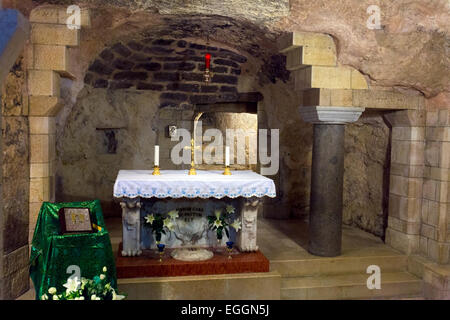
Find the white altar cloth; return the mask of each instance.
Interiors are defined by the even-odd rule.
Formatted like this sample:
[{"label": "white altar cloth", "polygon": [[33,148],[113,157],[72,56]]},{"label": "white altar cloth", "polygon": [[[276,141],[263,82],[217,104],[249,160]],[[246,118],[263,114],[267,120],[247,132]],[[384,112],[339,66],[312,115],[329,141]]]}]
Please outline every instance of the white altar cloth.
[{"label": "white altar cloth", "polygon": [[243,197],[247,198],[268,196],[273,198],[277,196],[274,181],[268,178],[249,170],[233,171],[231,176],[223,175],[223,171],[211,171],[197,170],[197,175],[188,175],[188,170],[161,170],[161,176],[152,175],[152,170],[120,170],[114,185],[113,195],[117,198],[153,198],[215,198],[220,199],[226,197],[232,198]]}]

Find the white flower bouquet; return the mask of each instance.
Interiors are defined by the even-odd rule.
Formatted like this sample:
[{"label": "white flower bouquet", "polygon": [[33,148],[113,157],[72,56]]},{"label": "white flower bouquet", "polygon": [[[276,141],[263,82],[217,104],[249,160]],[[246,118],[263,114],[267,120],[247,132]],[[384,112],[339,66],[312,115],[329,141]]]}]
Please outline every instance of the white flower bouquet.
[{"label": "white flower bouquet", "polygon": [[49,288],[47,293],[41,296],[41,300],[122,300],[126,297],[117,293],[110,283],[105,282],[106,277],[105,275],[107,268],[103,266],[103,273],[93,279],[89,279],[74,277],[69,278],[63,286],[66,288],[66,291],[60,294],[57,293],[57,289],[54,287]]}]

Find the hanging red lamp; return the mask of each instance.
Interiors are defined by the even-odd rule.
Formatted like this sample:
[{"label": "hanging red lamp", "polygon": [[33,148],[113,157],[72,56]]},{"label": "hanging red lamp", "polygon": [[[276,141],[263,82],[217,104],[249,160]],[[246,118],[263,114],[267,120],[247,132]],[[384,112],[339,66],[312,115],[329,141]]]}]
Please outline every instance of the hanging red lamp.
[{"label": "hanging red lamp", "polygon": [[211,81],[211,74],[210,70],[211,60],[211,54],[207,53],[205,55],[205,63],[204,80],[207,84],[208,83]]}]

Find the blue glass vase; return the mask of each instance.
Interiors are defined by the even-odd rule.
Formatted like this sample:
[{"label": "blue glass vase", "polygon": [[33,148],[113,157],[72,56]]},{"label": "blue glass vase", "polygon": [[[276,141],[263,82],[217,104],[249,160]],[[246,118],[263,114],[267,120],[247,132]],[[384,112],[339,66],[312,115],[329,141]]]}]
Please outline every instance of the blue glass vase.
[{"label": "blue glass vase", "polygon": [[162,262],[162,258],[164,253],[165,245],[163,244],[157,244],[157,246],[160,258],[159,257],[159,262]]},{"label": "blue glass vase", "polygon": [[227,241],[226,243],[228,254],[228,259],[231,259],[232,258],[231,255],[233,248],[234,242],[230,241]]}]

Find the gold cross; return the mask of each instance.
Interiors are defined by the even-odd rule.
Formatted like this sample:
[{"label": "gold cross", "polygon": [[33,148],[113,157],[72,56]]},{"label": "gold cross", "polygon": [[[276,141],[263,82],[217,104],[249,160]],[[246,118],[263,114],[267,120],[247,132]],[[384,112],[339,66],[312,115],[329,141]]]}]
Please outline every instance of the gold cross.
[{"label": "gold cross", "polygon": [[194,160],[194,155],[195,149],[199,149],[201,147],[199,146],[195,146],[194,141],[194,139],[191,139],[191,146],[186,147],[183,149],[191,149],[191,167],[188,174],[191,175],[196,175],[195,165]]}]

